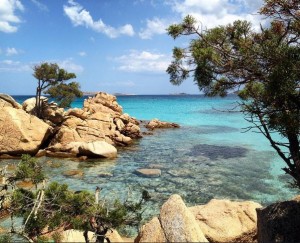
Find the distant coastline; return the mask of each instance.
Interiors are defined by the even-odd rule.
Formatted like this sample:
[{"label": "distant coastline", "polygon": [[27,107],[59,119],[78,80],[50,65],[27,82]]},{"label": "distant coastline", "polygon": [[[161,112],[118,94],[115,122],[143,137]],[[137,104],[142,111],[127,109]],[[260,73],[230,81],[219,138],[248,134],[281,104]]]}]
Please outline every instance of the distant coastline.
[{"label": "distant coastline", "polygon": [[[97,94],[97,93],[101,91],[87,91],[82,93],[84,94],[82,95],[87,96],[93,96]],[[118,93],[113,93],[113,95],[118,96],[131,96],[136,94],[134,94],[119,93]]]}]

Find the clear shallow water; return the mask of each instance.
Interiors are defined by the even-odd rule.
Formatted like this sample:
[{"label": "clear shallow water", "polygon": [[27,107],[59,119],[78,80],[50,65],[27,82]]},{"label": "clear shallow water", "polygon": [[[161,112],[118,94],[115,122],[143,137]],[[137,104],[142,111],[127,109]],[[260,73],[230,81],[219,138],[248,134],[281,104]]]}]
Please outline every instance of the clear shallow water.
[{"label": "clear shallow water", "polygon": [[[265,138],[260,134],[251,132],[243,133],[243,128],[250,126],[243,118],[243,114],[225,111],[237,105],[237,96],[230,96],[226,98],[208,98],[201,96],[120,96],[117,101],[123,106],[124,112],[142,120],[149,120],[156,117],[162,120],[176,122],[181,125],[181,129],[160,130],[135,142],[130,148],[119,148],[118,158],[113,160],[95,160],[84,162],[76,162],[66,159],[42,158],[50,180],[54,180],[66,183],[74,190],[87,190],[94,191],[96,186],[102,187],[101,196],[102,200],[111,201],[115,198],[125,199],[129,194],[134,198],[138,198],[143,190],[148,190],[152,198],[145,213],[146,218],[158,213],[161,205],[170,195],[176,193],[180,194],[189,205],[201,204],[206,203],[212,198],[223,198],[243,200],[253,200],[265,204],[293,197],[297,192],[289,188],[287,184],[290,178],[283,173],[282,168],[284,164],[270,146]],[[162,175],[158,178],[145,178],[137,175],[133,172],[139,168],[148,168],[152,163],[161,167]],[[62,175],[62,172],[70,169],[81,169],[85,175],[81,178],[68,178]],[[63,165],[59,168],[49,168],[49,161],[60,161]],[[73,103],[72,107],[82,107],[83,98]],[[14,97],[20,102],[28,97]]]}]

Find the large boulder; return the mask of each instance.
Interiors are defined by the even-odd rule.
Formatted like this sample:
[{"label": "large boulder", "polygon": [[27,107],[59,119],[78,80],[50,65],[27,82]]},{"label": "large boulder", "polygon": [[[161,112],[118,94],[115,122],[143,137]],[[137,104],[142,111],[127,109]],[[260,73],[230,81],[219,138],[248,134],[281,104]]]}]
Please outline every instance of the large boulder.
[{"label": "large boulder", "polygon": [[113,146],[103,141],[94,141],[92,142],[72,142],[65,144],[59,144],[59,143],[52,146],[49,146],[46,150],[46,154],[47,156],[56,157],[75,157],[86,156],[94,158],[115,158],[117,155],[117,149]]},{"label": "large boulder", "polygon": [[[42,106],[41,104],[42,110],[42,114],[41,114],[44,121],[53,126],[60,124],[63,121],[64,117],[64,109],[59,107],[56,103],[52,102],[48,103],[48,98],[43,96],[41,96]],[[33,97],[26,100],[22,103],[22,107],[26,112],[30,114],[34,114],[35,113],[36,99],[37,98]]]},{"label": "large boulder", "polygon": [[51,131],[50,127],[44,122],[36,117],[31,115],[27,113],[21,109],[17,109],[10,107],[5,107],[0,109],[0,155],[3,154],[18,155],[26,153],[34,155],[39,149],[43,143],[48,137]]},{"label": "large boulder", "polygon": [[179,128],[180,126],[179,124],[167,122],[164,122],[157,119],[152,119],[149,123],[144,126],[150,130],[153,130],[159,128]]},{"label": "large boulder", "polygon": [[258,220],[257,224],[258,232],[258,243],[271,242],[300,242],[300,197],[293,200],[276,203],[260,209],[257,209],[257,214]]},{"label": "large boulder", "polygon": [[135,240],[135,243],[144,242],[208,242],[196,221],[195,218],[191,212],[186,206],[180,196],[175,194],[170,197],[162,206],[160,211],[160,215],[158,218],[154,218],[148,223],[141,228],[141,230]]},{"label": "large boulder", "polygon": [[135,240],[134,242],[136,243],[141,242],[147,243],[150,242],[167,242],[165,235],[160,223],[159,219],[156,217],[153,218],[153,219],[144,225],[142,227],[138,236]]},{"label": "large boulder", "polygon": [[69,145],[77,147],[78,151],[78,155],[82,156],[95,157],[113,158],[117,156],[117,149],[113,146],[103,141],[97,141],[93,142],[88,142],[90,143],[82,142],[77,143],[75,142],[69,144]]},{"label": "large boulder", "polygon": [[9,95],[0,93],[0,108],[7,107],[12,107],[17,109],[21,109],[22,108],[20,104],[18,103],[10,96]]},{"label": "large boulder", "polygon": [[263,207],[259,204],[251,201],[237,202],[232,201],[228,200],[222,200],[212,199],[208,204],[202,205],[189,208],[192,213],[196,219],[199,226],[203,232],[206,238],[211,242],[252,242],[255,240],[257,232],[256,233],[257,226],[256,228],[257,218],[256,213],[256,209]]},{"label": "large boulder", "polygon": [[194,216],[191,212],[186,206],[180,196],[175,194],[170,197],[167,202],[163,203],[160,213],[160,222],[166,238],[168,242],[208,242],[196,221]]},{"label": "large boulder", "polygon": [[[30,98],[29,98],[25,100],[22,104],[22,106],[23,110],[24,110],[28,113],[33,114],[35,109],[36,103],[36,98],[34,97]],[[48,100],[48,98],[43,96],[40,97],[42,104],[43,104],[47,102]]]}]

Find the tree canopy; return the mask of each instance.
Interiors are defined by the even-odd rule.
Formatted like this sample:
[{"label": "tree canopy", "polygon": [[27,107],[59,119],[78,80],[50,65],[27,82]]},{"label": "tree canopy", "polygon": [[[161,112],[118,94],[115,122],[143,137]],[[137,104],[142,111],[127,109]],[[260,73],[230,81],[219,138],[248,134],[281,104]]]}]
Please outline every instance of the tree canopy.
[{"label": "tree canopy", "polygon": [[71,103],[75,97],[81,97],[82,93],[80,90],[80,86],[78,82],[73,82],[66,84],[68,80],[76,78],[76,76],[74,73],[70,73],[65,70],[61,68],[55,63],[48,63],[47,62],[34,66],[33,70],[34,70],[33,76],[38,80],[38,83],[36,91],[36,115],[41,119],[42,111],[42,105],[41,96],[42,92],[50,95],[50,96],[58,101],[60,106],[65,107],[69,107]]},{"label": "tree canopy", "polygon": [[[234,23],[205,30],[201,30],[192,16],[186,16],[180,24],[171,25],[168,29],[168,34],[175,39],[183,35],[194,36],[186,48],[174,47],[173,52],[173,60],[167,70],[170,76],[170,82],[175,85],[179,85],[189,77],[193,76],[195,82],[201,91],[210,96],[220,95],[225,96],[229,92],[237,91],[242,100],[240,104],[247,120],[254,124],[249,128],[257,128],[268,139],[271,145],[285,162],[287,166],[284,171],[293,177],[296,185],[300,188],[300,153],[299,149],[300,119],[300,25],[299,0],[266,0],[260,11],[269,20],[269,24],[266,28],[261,26],[260,31],[254,31],[251,23],[246,21],[235,21]],[[280,134],[283,138],[276,141],[274,133]]]}]

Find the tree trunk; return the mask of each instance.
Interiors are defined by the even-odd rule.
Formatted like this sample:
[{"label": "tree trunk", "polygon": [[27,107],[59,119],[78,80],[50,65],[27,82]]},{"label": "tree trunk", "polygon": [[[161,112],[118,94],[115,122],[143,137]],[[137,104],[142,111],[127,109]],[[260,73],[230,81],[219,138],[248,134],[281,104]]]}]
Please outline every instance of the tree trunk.
[{"label": "tree trunk", "polygon": [[294,176],[293,176],[299,186],[300,186],[300,148],[298,139],[297,134],[291,133],[287,134],[287,135],[289,142],[289,148],[292,160],[294,163]]}]

